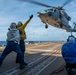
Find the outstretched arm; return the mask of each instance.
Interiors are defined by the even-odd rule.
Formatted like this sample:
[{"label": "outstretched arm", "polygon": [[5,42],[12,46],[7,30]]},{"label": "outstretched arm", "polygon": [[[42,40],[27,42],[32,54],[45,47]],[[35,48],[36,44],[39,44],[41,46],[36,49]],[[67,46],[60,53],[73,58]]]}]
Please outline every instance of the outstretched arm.
[{"label": "outstretched arm", "polygon": [[26,21],[22,27],[24,30],[25,28],[30,21],[33,17],[33,15],[31,15],[29,19]]}]

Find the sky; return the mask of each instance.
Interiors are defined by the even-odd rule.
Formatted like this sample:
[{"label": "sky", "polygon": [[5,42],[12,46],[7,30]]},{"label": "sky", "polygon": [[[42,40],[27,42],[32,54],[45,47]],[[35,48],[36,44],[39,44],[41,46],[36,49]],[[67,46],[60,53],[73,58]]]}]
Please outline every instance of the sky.
[{"label": "sky", "polygon": [[[60,29],[53,27],[50,25],[49,25],[48,29],[45,29],[45,24],[43,24],[37,14],[37,12],[42,12],[47,9],[49,8],[47,8],[42,6],[31,4],[26,2],[22,2],[17,0],[0,0],[0,41],[6,41],[7,36],[6,36],[8,31],[9,25],[10,27],[11,22],[15,22],[18,23],[18,21],[22,21],[22,23],[24,23],[28,20],[29,16],[33,14],[34,16],[30,22],[25,29],[27,36],[26,42],[27,41],[66,41],[66,40],[70,34],[69,32],[66,32],[66,30]],[[72,19],[70,22],[71,27],[74,21],[75,23],[76,21],[76,0],[73,0],[73,1],[64,7],[64,10],[65,8],[67,13]],[[67,0],[34,0],[40,2],[53,6],[60,6]],[[74,31],[73,35],[76,36],[76,34]]]}]

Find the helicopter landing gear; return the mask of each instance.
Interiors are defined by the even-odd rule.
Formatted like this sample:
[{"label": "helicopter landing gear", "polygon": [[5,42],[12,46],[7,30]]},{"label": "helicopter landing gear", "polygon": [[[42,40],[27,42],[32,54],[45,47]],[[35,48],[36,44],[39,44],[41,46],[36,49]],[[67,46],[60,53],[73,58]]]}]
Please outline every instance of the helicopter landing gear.
[{"label": "helicopter landing gear", "polygon": [[61,22],[60,24],[60,28],[63,28],[63,24]]},{"label": "helicopter landing gear", "polygon": [[48,25],[46,23],[45,26],[46,30],[48,27]]}]

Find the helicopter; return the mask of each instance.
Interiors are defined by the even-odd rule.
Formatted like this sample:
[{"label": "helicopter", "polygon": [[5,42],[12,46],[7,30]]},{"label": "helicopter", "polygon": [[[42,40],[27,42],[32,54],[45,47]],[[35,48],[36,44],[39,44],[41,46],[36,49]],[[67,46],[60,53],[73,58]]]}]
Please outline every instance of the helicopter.
[{"label": "helicopter", "polygon": [[69,32],[72,31],[74,31],[75,33],[76,29],[75,31],[69,24],[69,21],[71,21],[71,17],[64,11],[66,10],[62,8],[74,0],[67,0],[62,4],[64,5],[56,7],[44,4],[33,0],[18,0],[20,1],[32,3],[38,5],[43,6],[49,8],[49,9],[43,11],[45,12],[37,12],[38,16],[45,25],[45,28],[48,28],[48,24],[54,27],[64,29]]}]

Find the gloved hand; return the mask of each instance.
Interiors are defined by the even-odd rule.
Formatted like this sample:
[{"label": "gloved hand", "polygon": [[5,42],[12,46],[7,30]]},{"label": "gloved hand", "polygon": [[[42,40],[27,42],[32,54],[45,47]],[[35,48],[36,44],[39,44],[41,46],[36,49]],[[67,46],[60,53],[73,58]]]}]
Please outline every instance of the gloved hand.
[{"label": "gloved hand", "polygon": [[31,15],[30,18],[31,20],[33,17],[33,15]]}]

